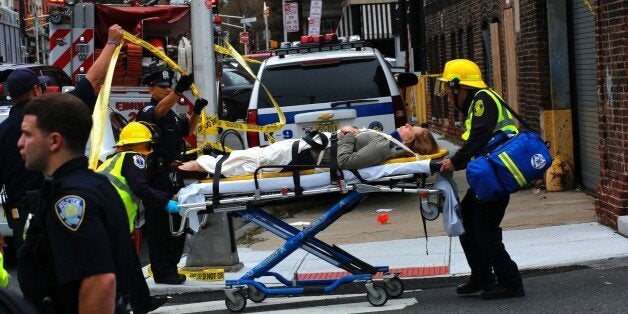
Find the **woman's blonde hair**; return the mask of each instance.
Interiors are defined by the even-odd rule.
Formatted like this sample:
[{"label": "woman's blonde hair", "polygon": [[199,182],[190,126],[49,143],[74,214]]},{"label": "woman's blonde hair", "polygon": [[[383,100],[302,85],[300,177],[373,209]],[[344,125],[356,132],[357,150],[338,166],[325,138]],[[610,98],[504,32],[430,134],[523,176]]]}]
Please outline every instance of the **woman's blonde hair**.
[{"label": "woman's blonde hair", "polygon": [[[440,149],[432,133],[426,128],[422,126],[425,130],[421,135],[415,136],[412,142],[408,146],[411,150],[420,155],[429,155],[439,153]],[[414,123],[410,123],[410,125],[415,126],[419,126]]]}]

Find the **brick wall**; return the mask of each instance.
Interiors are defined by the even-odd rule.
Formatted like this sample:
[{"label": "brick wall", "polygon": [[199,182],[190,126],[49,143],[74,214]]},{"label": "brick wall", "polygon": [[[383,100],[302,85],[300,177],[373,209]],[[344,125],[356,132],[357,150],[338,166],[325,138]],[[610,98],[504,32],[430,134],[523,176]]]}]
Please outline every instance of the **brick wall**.
[{"label": "brick wall", "polygon": [[[490,81],[485,58],[484,42],[482,36],[482,29],[487,28],[491,22],[501,22],[503,16],[502,1],[494,0],[473,1],[469,0],[453,1],[427,1],[426,12],[426,37],[428,44],[427,62],[429,73],[442,73],[443,58],[447,60],[463,57],[471,59],[479,65],[486,82]],[[516,34],[518,62],[519,112],[531,126],[538,129],[540,125],[540,113],[544,106],[550,103],[550,92],[548,88],[549,66],[547,40],[546,4],[544,0],[520,0],[520,32]],[[432,97],[428,106],[428,116],[438,118],[430,121],[431,126],[451,138],[458,140],[463,130],[463,115],[461,114],[457,124],[454,117],[454,110],[451,104],[447,116],[443,116],[445,103]],[[457,48],[457,55],[451,55],[451,31],[459,32],[459,30],[465,30],[465,41],[468,35],[472,34],[470,41],[470,53],[465,51],[461,56]],[[504,97],[507,95],[506,72],[503,37],[503,25],[499,25],[501,72]],[[439,42],[435,38],[445,35],[445,55],[442,54],[442,49],[432,47]],[[466,32],[469,28],[473,31],[470,34]]]},{"label": "brick wall", "polygon": [[623,215],[628,215],[628,171],[627,167],[628,135],[628,82],[628,31],[625,26],[628,22],[627,12],[628,4],[625,0],[597,0],[594,5],[596,29],[597,70],[600,122],[600,153],[602,178],[597,187],[598,196],[596,211],[600,223],[610,226],[617,229],[617,217]]},{"label": "brick wall", "polygon": [[517,35],[517,43],[519,102],[519,113],[533,128],[540,129],[540,113],[544,106],[551,104],[549,85],[549,59],[547,28],[547,9],[545,0],[520,0],[520,31]]}]

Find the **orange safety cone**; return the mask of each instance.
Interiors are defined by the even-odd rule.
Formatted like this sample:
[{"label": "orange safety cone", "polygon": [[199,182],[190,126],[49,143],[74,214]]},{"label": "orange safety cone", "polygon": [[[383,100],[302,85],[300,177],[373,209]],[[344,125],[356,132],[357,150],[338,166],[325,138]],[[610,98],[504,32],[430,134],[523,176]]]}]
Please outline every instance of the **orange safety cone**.
[{"label": "orange safety cone", "polygon": [[389,214],[387,213],[382,213],[377,216],[377,222],[381,224],[386,224],[389,218]]}]

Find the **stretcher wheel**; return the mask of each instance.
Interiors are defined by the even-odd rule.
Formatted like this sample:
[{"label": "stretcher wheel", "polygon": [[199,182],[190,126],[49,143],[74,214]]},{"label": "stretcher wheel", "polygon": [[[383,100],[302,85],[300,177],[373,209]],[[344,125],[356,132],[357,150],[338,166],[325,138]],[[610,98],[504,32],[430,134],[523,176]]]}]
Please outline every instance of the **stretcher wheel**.
[{"label": "stretcher wheel", "polygon": [[246,299],[241,291],[237,291],[233,293],[234,301],[227,297],[225,300],[226,307],[231,311],[234,312],[238,312],[244,309],[246,305]]},{"label": "stretcher wheel", "polygon": [[382,306],[387,302],[388,298],[388,296],[385,289],[381,287],[377,286],[372,287],[376,290],[377,294],[372,294],[367,291],[367,299],[370,304],[377,307]]},{"label": "stretcher wheel", "polygon": [[421,206],[421,212],[423,217],[427,220],[432,221],[439,217],[439,210],[440,212],[438,205],[432,202],[427,202],[428,208],[423,208],[423,206]]},{"label": "stretcher wheel", "polygon": [[392,298],[396,298],[400,296],[404,291],[404,286],[402,281],[397,277],[393,277],[393,278],[384,281],[384,288],[387,294]]},{"label": "stretcher wheel", "polygon": [[263,292],[259,290],[253,285],[249,285],[248,288],[248,296],[250,300],[256,303],[259,303],[265,300],[267,296],[266,293]]}]

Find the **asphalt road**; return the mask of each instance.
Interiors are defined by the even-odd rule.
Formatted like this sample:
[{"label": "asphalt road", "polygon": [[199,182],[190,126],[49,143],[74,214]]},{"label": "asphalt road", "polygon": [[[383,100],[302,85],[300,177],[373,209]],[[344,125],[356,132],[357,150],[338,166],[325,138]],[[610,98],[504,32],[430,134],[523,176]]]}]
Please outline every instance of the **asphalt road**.
[{"label": "asphalt road", "polygon": [[[404,280],[406,291],[399,298],[389,300],[383,307],[373,307],[366,300],[363,285],[349,285],[337,290],[339,294],[311,297],[269,297],[261,303],[248,302],[244,312],[251,313],[271,312],[276,313],[358,313],[367,312],[390,313],[578,313],[586,312],[605,313],[625,313],[628,297],[628,258],[602,261],[584,266],[570,266],[559,268],[527,271],[523,273],[526,296],[522,298],[486,301],[477,296],[457,296],[454,287],[468,279],[464,277],[450,278],[452,277]],[[165,308],[160,309],[159,313],[230,313],[225,309],[223,292],[214,292],[180,295],[174,295]],[[176,309],[177,304],[183,306]]]}]

